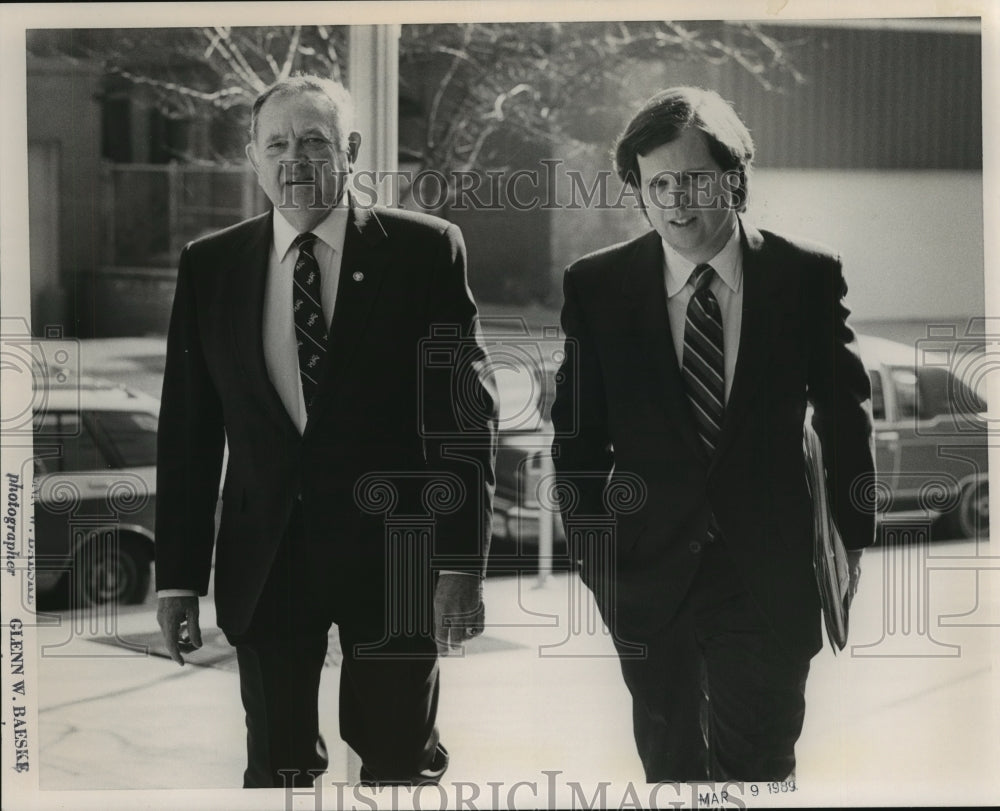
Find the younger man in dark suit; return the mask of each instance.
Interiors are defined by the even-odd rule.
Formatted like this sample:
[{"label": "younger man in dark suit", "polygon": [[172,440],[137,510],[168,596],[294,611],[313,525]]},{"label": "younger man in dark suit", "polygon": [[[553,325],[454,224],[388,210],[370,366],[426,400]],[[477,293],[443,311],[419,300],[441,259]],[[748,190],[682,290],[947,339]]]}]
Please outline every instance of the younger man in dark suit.
[{"label": "younger man in dark suit", "polygon": [[[565,493],[575,494],[563,507],[569,541],[618,647],[625,681],[632,694],[635,739],[648,781],[784,780],[794,771],[794,746],[803,724],[805,683],[810,659],[821,647],[820,606],[812,562],[812,519],[803,458],[802,429],[807,403],[813,403],[836,520],[850,554],[853,584],[857,582],[861,549],[874,541],[874,512],[859,496],[859,488],[873,477],[869,382],[847,319],[840,260],[825,249],[754,228],[744,217],[753,147],[749,132],[731,107],[714,92],[679,86],[653,96],[627,125],[616,146],[616,171],[639,195],[653,230],[634,240],[593,253],[575,262],[565,273],[562,321],[568,344],[553,408],[555,465]],[[614,535],[603,543],[586,531],[586,517],[614,516],[613,490],[632,488],[637,508],[618,518]]]}]

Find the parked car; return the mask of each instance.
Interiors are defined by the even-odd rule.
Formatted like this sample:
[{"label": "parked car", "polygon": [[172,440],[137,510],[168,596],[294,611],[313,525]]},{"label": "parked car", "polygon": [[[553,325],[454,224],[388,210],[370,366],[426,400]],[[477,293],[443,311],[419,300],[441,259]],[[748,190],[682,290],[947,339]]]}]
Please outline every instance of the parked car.
[{"label": "parked car", "polygon": [[68,587],[73,606],[109,602],[142,603],[150,587],[156,499],[155,482],[156,435],[159,405],[155,398],[95,379],[71,377],[61,384],[50,379],[42,404],[34,416],[36,581],[41,594],[61,586]]},{"label": "parked car", "polygon": [[[45,402],[35,415],[35,525],[37,582],[40,593],[69,584],[76,601],[88,604],[115,600],[121,603],[141,603],[148,594],[154,543],[156,429],[160,403],[154,398],[105,381],[83,377],[48,383]],[[858,343],[872,382],[877,466],[883,514],[897,518],[909,514],[940,519],[946,532],[969,537],[989,533],[986,405],[952,367],[917,363],[914,347],[861,334]],[[548,414],[553,369],[507,366],[496,369],[500,411],[493,532],[499,543],[493,559],[537,555],[542,522],[551,522],[556,551],[565,542],[560,519],[541,505],[538,491],[552,471],[550,452],[552,429]]]},{"label": "parked car", "polygon": [[940,519],[942,536],[987,537],[989,529],[986,404],[959,370],[976,366],[974,353],[965,353],[966,365],[947,360],[943,352],[925,352],[919,343],[916,347],[860,334],[859,347],[871,380],[877,475],[880,484],[883,516],[900,518],[909,513],[919,518]]},{"label": "parked car", "polygon": [[[916,362],[916,348],[877,337],[858,335],[861,353],[872,383],[879,507],[883,517],[940,520],[942,534],[965,537],[986,536],[989,528],[986,405],[952,365],[939,366]],[[538,382],[540,374],[554,375],[554,370],[496,369],[500,403],[500,433],[493,529],[495,538],[514,542],[523,550],[534,550],[538,544],[540,521],[552,519],[551,513],[541,511],[537,494],[540,480],[551,472],[550,447],[553,433],[539,395],[548,390]],[[554,531],[557,544],[564,539],[561,523],[556,516]]]}]

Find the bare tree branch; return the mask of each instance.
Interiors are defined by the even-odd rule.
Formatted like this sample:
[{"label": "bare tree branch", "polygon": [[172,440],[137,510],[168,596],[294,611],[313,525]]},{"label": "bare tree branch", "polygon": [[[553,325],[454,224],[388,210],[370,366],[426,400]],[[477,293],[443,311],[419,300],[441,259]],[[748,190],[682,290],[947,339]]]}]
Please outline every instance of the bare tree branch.
[{"label": "bare tree branch", "polygon": [[481,131],[466,160],[462,167],[463,171],[469,171],[477,167],[480,153],[486,141],[497,129],[494,124],[489,124]]},{"label": "bare tree branch", "polygon": [[[421,24],[404,26],[400,41],[401,95],[419,117],[401,128],[404,150],[420,159],[422,167],[447,172],[453,168],[485,169],[508,163],[510,151],[533,144],[533,149],[558,144],[561,151],[596,142],[604,143],[637,99],[635,76],[668,59],[712,66],[731,64],[772,93],[805,79],[792,63],[793,50],[803,43],[782,41],[752,23],[596,22]],[[299,70],[342,78],[341,49],[347,35],[345,26],[219,27],[111,31],[98,29],[61,36],[61,46],[67,55],[96,57],[111,73],[148,88],[156,104],[170,117],[205,116],[205,106],[224,111],[244,106],[271,82]],[[240,131],[245,124],[233,113],[225,123]],[[224,148],[237,155],[236,137]],[[52,32],[46,42],[60,41],[58,32]]]},{"label": "bare tree branch", "polygon": [[227,27],[217,27],[213,30],[219,33],[220,39],[217,47],[220,53],[238,76],[251,88],[258,93],[267,87],[268,83],[261,79],[256,72],[247,62],[237,43],[233,41],[230,34],[231,30]]},{"label": "bare tree branch", "polygon": [[227,87],[211,92],[201,91],[172,82],[139,75],[113,68],[113,72],[136,84],[149,86],[190,98],[209,103],[219,107],[226,108],[239,104],[249,104],[250,98],[246,88],[238,86]]},{"label": "bare tree branch", "polygon": [[[449,86],[462,61],[468,59],[467,55],[463,52],[456,50],[453,54],[453,59],[444,77],[439,84],[432,103],[428,117],[427,136],[428,149],[433,150],[435,143],[434,130],[440,105]],[[466,47],[471,37],[471,26],[466,26],[463,38]]]},{"label": "bare tree branch", "polygon": [[301,38],[301,26],[295,26],[287,48],[284,61],[280,70],[275,70],[275,76],[276,80],[281,80],[289,77],[295,62],[295,58],[299,49]]},{"label": "bare tree branch", "polygon": [[330,34],[328,26],[317,26],[317,32],[321,39],[326,42],[326,57],[329,62],[331,69],[331,78],[336,81],[341,81],[341,71],[339,54],[337,50],[336,45]]}]

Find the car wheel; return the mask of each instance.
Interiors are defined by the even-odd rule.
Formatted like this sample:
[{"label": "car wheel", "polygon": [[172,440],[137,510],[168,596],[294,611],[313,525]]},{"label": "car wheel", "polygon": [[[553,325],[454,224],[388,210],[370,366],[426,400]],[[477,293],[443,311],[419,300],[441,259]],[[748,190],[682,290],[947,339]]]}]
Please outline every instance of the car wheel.
[{"label": "car wheel", "polygon": [[92,537],[81,549],[76,557],[74,593],[80,605],[92,605],[114,602],[121,604],[134,604],[143,602],[147,596],[150,583],[150,567],[149,558],[142,546],[133,538],[125,537],[116,539],[111,532]]},{"label": "car wheel", "polygon": [[987,537],[989,532],[989,497],[987,481],[977,481],[968,485],[963,489],[960,501],[953,515],[953,521],[954,527],[964,538]]}]

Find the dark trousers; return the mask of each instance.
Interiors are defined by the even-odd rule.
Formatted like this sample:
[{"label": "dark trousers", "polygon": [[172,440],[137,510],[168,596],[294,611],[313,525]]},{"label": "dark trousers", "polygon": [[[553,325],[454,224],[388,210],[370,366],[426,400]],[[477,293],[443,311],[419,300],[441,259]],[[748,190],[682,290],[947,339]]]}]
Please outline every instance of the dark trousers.
[{"label": "dark trousers", "polygon": [[794,745],[801,732],[805,710],[804,691],[811,656],[786,649],[770,629],[751,598],[721,538],[706,547],[698,573],[675,618],[656,638],[641,640],[648,647],[644,658],[620,658],[624,678],[633,698],[633,728],[638,749],[648,782],[711,780],[775,781],[787,779],[795,768]]},{"label": "dark trousers", "polygon": [[362,759],[365,769],[379,779],[405,781],[431,764],[439,739],[435,723],[439,689],[436,647],[430,633],[387,633],[381,593],[374,601],[348,587],[337,589],[344,573],[326,558],[321,566],[306,548],[298,510],[281,545],[247,631],[228,637],[237,650],[242,699],[246,713],[248,764],[244,776],[244,788],[307,786],[328,766],[326,746],[319,732],[318,692],[331,624],[337,622],[343,655],[340,686],[340,735]]}]

